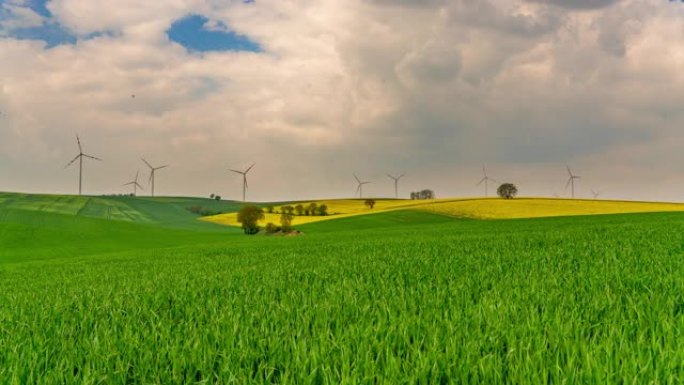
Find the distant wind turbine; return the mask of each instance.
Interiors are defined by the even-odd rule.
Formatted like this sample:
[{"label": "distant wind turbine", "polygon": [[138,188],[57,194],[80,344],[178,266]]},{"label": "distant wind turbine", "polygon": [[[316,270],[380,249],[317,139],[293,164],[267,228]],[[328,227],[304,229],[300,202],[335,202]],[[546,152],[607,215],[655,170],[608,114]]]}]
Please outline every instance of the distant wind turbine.
[{"label": "distant wind turbine", "polygon": [[144,190],[142,186],[138,183],[139,171],[137,171],[136,174],[135,179],[132,181],[124,184],[123,186],[127,186],[132,185],[133,187],[133,195],[136,196],[137,196],[137,188],[139,188],[142,190]]},{"label": "distant wind turbine", "polygon": [[580,176],[574,175],[569,167],[569,166],[566,165],[567,170],[569,177],[565,188],[567,189],[569,185],[570,186],[571,186],[571,195],[574,200],[575,196],[575,179],[580,179]]},{"label": "distant wind turbine", "polygon": [[169,165],[160,166],[158,167],[154,167],[147,161],[143,158],[141,158],[144,163],[150,168],[150,176],[147,184],[151,184],[151,196],[154,197],[155,195],[155,172],[158,170],[169,167]]},{"label": "distant wind turbine", "polygon": [[248,168],[244,171],[234,170],[235,169],[230,169],[230,171],[234,172],[243,176],[243,202],[247,201],[246,200],[246,190],[248,189],[247,176],[248,172],[254,167],[255,163]]},{"label": "distant wind turbine", "polygon": [[398,198],[398,182],[401,178],[405,176],[405,174],[401,174],[400,176],[396,177],[392,176],[394,175],[387,174],[388,177],[394,180],[395,194],[395,198]]},{"label": "distant wind turbine", "polygon": [[478,186],[482,184],[484,181],[485,187],[485,197],[488,197],[488,182],[491,181],[497,183],[498,183],[495,179],[488,177],[486,170],[486,168],[483,164],[482,170],[483,174],[483,178],[477,183]]},{"label": "distant wind turbine", "polygon": [[64,167],[67,168],[77,160],[79,160],[79,196],[82,195],[82,187],[83,165],[83,157],[95,160],[102,161],[102,159],[83,153],[82,147],[78,133],[76,136],[79,149],[79,154],[70,162]]},{"label": "distant wind turbine", "polygon": [[595,200],[596,199],[599,197],[600,193],[601,192],[598,192],[592,189],[591,192]]},{"label": "distant wind turbine", "polygon": [[362,198],[362,189],[363,185],[372,183],[369,181],[364,181],[362,182],[354,173],[354,177],[358,183],[356,192],[357,191],[359,193],[359,197]]}]

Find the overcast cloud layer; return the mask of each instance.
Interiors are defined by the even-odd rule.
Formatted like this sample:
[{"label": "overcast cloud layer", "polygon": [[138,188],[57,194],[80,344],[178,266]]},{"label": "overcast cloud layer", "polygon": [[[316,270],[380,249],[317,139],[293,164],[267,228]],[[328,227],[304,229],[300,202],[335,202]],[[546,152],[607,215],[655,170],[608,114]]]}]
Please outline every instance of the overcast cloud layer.
[{"label": "overcast cloud layer", "polygon": [[[241,198],[241,177],[226,170],[256,164],[250,176],[249,199],[276,200],[352,196],[356,187],[352,173],[374,182],[363,190],[373,196],[393,196],[393,183],[384,173],[408,173],[401,185],[402,195],[421,188],[434,188],[438,197],[483,195],[482,187],[476,187],[484,162],[493,178],[518,184],[522,195],[567,196],[565,164],[583,177],[577,183],[578,196],[589,197],[591,188],[602,192],[602,197],[678,201],[684,197],[684,4],[662,0],[526,0],[257,0],[252,3],[221,0],[98,1],[80,0],[52,0],[46,5],[56,22],[79,39],[76,43],[47,48],[44,41],[14,39],[12,30],[47,22],[19,0],[0,0],[5,17],[0,20],[0,191],[77,192],[77,169],[63,167],[77,152],[74,134],[80,133],[86,151],[105,160],[86,163],[84,192],[94,194],[126,192],[122,185],[145,167],[139,157],[172,167],[159,171],[156,189],[159,194],[207,196],[215,192],[230,200]],[[259,44],[263,52],[226,52],[194,53],[169,40],[166,32],[172,24],[190,14],[204,15],[212,26],[225,26]]]}]

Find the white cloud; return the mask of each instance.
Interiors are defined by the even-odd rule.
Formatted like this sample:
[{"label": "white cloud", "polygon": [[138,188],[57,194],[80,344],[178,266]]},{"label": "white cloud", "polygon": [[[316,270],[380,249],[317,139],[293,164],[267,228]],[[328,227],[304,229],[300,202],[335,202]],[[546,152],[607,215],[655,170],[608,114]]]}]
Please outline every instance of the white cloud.
[{"label": "white cloud", "polygon": [[[620,178],[639,174],[649,181],[682,171],[672,159],[678,159],[679,127],[684,121],[677,102],[684,96],[683,74],[684,44],[679,40],[682,11],[661,1],[624,1],[593,8],[586,2],[560,8],[551,2],[443,1],[420,2],[259,0],[254,3],[189,0],[98,2],[78,0],[52,0],[48,6],[58,22],[80,36],[106,30],[114,33],[47,50],[42,43],[0,38],[0,153],[2,158],[0,190],[73,191],[73,170],[61,170],[75,148],[73,132],[81,133],[88,151],[105,158],[105,163],[88,165],[87,190],[94,193],[114,192],[140,166],[140,155],[172,165],[159,184],[160,193],[209,195],[212,191],[228,198],[239,198],[239,181],[224,171],[258,162],[250,182],[254,199],[280,199],[340,195],[353,190],[352,171],[379,179],[387,171],[408,171],[407,187],[432,187],[441,195],[475,194],[479,162],[491,163],[494,171],[522,182],[524,193],[548,194],[563,187],[556,174],[569,161],[595,181],[595,189],[621,190]],[[189,14],[202,14],[209,19],[208,29],[224,25],[260,43],[264,53],[235,52],[191,54],[165,36],[170,24]],[[673,199],[677,192],[640,187],[630,194],[640,198]],[[379,180],[368,193],[391,195],[393,189]]]}]

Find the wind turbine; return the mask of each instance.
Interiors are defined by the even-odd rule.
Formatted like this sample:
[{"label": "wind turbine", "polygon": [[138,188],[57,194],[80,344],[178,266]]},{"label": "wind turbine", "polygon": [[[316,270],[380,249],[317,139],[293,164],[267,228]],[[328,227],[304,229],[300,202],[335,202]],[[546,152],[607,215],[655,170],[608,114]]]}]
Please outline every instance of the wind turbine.
[{"label": "wind turbine", "polygon": [[[393,176],[389,174],[387,174],[388,177],[394,180],[395,192],[395,198],[398,198],[398,182],[401,178],[405,176],[405,174],[401,174],[400,176],[396,177]],[[358,181],[358,178],[357,179]]]},{"label": "wind turbine", "polygon": [[247,201],[246,200],[246,190],[248,189],[247,176],[248,172],[254,167],[255,163],[248,168],[244,171],[234,170],[235,169],[230,169],[230,171],[234,172],[243,176],[243,202]]},{"label": "wind turbine", "polygon": [[144,190],[142,186],[138,183],[139,171],[137,171],[136,174],[135,179],[132,181],[128,183],[123,184],[123,186],[127,186],[132,185],[134,190],[133,196],[137,196],[137,189],[138,187],[143,190]]},{"label": "wind turbine", "polygon": [[599,197],[600,193],[601,192],[598,192],[592,189],[591,192],[595,200],[596,199]]},{"label": "wind turbine", "polygon": [[571,186],[572,197],[574,200],[575,196],[575,184],[574,186],[575,179],[579,179],[580,177],[581,176],[574,175],[569,167],[569,166],[566,165],[567,170],[569,177],[565,188],[567,189],[568,186]]},{"label": "wind turbine", "polygon": [[169,167],[169,165],[160,166],[158,167],[154,167],[148,162],[143,158],[141,158],[144,163],[150,168],[150,176],[148,182],[149,185],[151,182],[151,196],[154,197],[155,191],[155,173],[156,171],[164,168]]},{"label": "wind turbine", "polygon": [[370,184],[372,182],[368,181],[364,181],[362,182],[354,173],[354,176],[355,178],[358,183],[357,190],[355,191],[359,192],[359,197],[362,198],[362,186],[366,184]]},{"label": "wind turbine", "polygon": [[79,149],[79,154],[70,162],[64,167],[67,168],[77,160],[79,160],[79,196],[82,195],[82,182],[83,162],[83,158],[89,158],[95,160],[102,161],[102,159],[83,153],[82,147],[78,133],[76,136]]},{"label": "wind turbine", "polygon": [[481,185],[484,181],[485,185],[485,197],[488,197],[488,183],[490,180],[496,183],[498,182],[495,179],[488,177],[486,170],[486,167],[483,165],[482,169],[483,173],[483,178],[479,181],[477,185]]}]

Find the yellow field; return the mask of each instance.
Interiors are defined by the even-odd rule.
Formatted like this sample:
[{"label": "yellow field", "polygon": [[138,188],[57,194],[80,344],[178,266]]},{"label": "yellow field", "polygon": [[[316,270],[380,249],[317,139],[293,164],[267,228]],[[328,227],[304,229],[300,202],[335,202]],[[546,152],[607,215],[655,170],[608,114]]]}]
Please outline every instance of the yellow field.
[{"label": "yellow field", "polygon": [[436,202],[419,206],[418,209],[451,216],[484,219],[502,219],[525,218],[564,216],[608,214],[677,211],[684,211],[684,204],[618,201],[555,199],[546,199],[524,198],[509,200],[493,199],[461,200],[445,202]]},{"label": "yellow field", "polygon": [[[495,198],[480,198],[476,199],[442,199],[422,201],[408,200],[376,200],[376,205],[372,210],[364,205],[364,200],[355,199],[315,201],[316,205],[327,204],[329,216],[294,216],[293,225],[297,225],[358,215],[362,215],[397,210],[422,210],[449,216],[482,219],[506,219],[563,216],[653,212],[676,211],[684,211],[684,204],[670,203],[617,201],[599,200],[581,200],[534,198],[521,198],[510,200],[506,200]],[[230,213],[202,218],[207,221],[230,226],[239,226],[236,213]],[[265,219],[259,223],[263,225],[269,222],[280,224],[280,214],[267,214]],[[305,206],[312,202],[301,202]],[[275,207],[278,212],[281,207]]]}]

